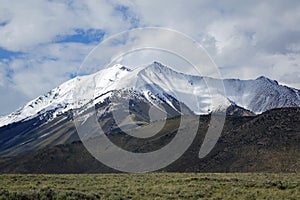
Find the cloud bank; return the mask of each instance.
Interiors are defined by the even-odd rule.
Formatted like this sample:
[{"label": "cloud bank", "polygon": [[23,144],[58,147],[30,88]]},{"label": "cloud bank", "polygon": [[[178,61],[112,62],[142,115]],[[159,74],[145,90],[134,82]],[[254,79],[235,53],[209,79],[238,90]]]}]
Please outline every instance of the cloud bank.
[{"label": "cloud bank", "polygon": [[202,44],[207,50],[220,69],[222,76],[226,78],[252,79],[262,75],[275,79],[282,83],[293,87],[300,88],[300,25],[300,2],[296,0],[252,1],[201,1],[195,0],[187,1],[171,0],[161,1],[115,0],[111,1],[101,0],[54,0],[42,1],[38,0],[18,1],[0,0],[0,90],[1,94],[0,107],[0,114],[6,114],[16,109],[27,101],[43,93],[65,81],[73,77],[86,55],[102,40],[116,33],[138,27],[156,26],[174,29],[190,36]]}]

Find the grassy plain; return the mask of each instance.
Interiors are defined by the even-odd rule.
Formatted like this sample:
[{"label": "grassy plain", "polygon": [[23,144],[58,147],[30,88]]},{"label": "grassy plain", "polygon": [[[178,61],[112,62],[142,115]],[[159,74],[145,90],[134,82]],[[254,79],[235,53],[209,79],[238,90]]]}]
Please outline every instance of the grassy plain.
[{"label": "grassy plain", "polygon": [[300,174],[252,173],[146,173],[142,174],[79,174],[57,175],[20,175],[6,174],[0,175],[0,199],[300,199]]}]

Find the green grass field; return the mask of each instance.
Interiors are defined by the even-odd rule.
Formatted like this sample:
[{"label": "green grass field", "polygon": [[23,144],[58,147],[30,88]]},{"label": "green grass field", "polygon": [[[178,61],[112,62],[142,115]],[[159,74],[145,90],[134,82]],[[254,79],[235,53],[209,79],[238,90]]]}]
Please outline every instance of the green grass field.
[{"label": "green grass field", "polygon": [[173,173],[147,173],[143,174],[110,174],[50,175],[0,175],[0,199],[300,199],[300,174],[268,174],[264,173],[254,174],[247,173],[243,174],[219,174]]}]

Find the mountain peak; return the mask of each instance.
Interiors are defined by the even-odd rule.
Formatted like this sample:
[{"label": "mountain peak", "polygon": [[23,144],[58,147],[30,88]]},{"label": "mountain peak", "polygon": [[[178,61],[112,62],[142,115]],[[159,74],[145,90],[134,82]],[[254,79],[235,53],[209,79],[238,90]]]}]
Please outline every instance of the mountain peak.
[{"label": "mountain peak", "polygon": [[156,65],[163,67],[165,67],[167,66],[157,61],[154,61],[153,64]]},{"label": "mountain peak", "polygon": [[260,77],[256,78],[256,80],[260,80],[265,81],[278,85],[278,82],[276,80],[272,80],[267,77],[263,76],[258,76]]},{"label": "mountain peak", "polygon": [[255,79],[257,80],[270,80],[270,79],[264,76],[259,76],[259,77]]},{"label": "mountain peak", "polygon": [[[168,66],[161,63],[157,61],[154,61],[154,62],[144,68],[147,72],[149,70],[155,73],[156,72],[160,73],[164,73],[166,75],[175,74],[179,75],[177,74],[183,74],[179,72],[174,70],[173,68],[168,67]],[[143,69],[142,71],[144,71]]]},{"label": "mountain peak", "polygon": [[[209,81],[213,82],[223,81],[226,92],[226,96],[220,98],[221,100],[225,98],[228,100],[226,104],[218,105],[211,105],[211,94],[218,95],[219,88],[208,88],[204,79],[199,76],[193,76],[176,71],[157,61],[153,61],[150,65],[131,69],[121,64],[117,64],[111,67],[102,70],[94,74],[80,77],[80,83],[88,88],[92,83],[92,81],[96,81],[94,96],[97,97],[107,93],[125,88],[131,88],[135,85],[141,94],[150,102],[154,104],[152,97],[148,95],[148,92],[159,96],[159,98],[169,100],[169,97],[176,98],[187,106],[196,114],[207,114],[208,110],[212,110],[212,108],[222,108],[228,105],[228,101],[232,105],[236,105],[245,108],[255,113],[259,113],[273,108],[288,107],[300,107],[300,92],[285,86],[280,85],[276,82],[264,76],[258,77],[257,79],[244,81],[243,80],[231,81],[234,79],[226,79],[222,80],[210,78]],[[16,122],[24,120],[24,121],[40,115],[50,113],[53,118],[87,103],[92,99],[86,99],[84,93],[80,97],[80,105],[74,103],[73,94],[75,90],[75,86],[76,79],[71,79],[44,95],[37,98],[30,102],[20,109],[14,112],[9,115],[0,117],[0,127]],[[173,105],[171,100],[167,104]]]}]

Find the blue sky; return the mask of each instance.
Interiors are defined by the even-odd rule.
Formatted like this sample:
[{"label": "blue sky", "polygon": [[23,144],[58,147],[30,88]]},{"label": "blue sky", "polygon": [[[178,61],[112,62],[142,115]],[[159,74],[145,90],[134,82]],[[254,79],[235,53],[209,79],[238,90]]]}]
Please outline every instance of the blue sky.
[{"label": "blue sky", "polygon": [[162,1],[156,0],[149,1],[127,0],[88,0],[84,1],[74,0],[62,0],[42,1],[36,0],[20,1],[0,0],[0,89],[1,93],[0,106],[0,115],[8,114],[32,99],[44,93],[76,75],[78,69],[87,54],[98,44],[106,38],[120,32],[140,27],[155,26],[174,29],[193,38],[203,45],[216,63],[220,68],[221,75],[225,78],[231,78],[252,79],[262,75],[275,79],[282,83],[293,87],[300,88],[300,25],[300,2],[296,0],[252,1],[236,1],[232,0],[224,1],[193,0],[189,1],[171,0]]},{"label": "blue sky", "polygon": [[1,48],[0,49],[0,60],[6,59],[8,60],[18,56],[19,55],[23,54],[21,53],[23,52],[17,52],[11,51]]},{"label": "blue sky", "polygon": [[53,42],[58,43],[68,43],[66,42],[82,43],[86,44],[93,43],[97,43],[101,42],[106,32],[100,29],[88,29],[86,30],[78,28],[79,29],[75,29],[73,34],[63,35],[59,35],[55,38]]}]

